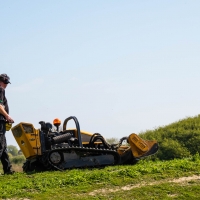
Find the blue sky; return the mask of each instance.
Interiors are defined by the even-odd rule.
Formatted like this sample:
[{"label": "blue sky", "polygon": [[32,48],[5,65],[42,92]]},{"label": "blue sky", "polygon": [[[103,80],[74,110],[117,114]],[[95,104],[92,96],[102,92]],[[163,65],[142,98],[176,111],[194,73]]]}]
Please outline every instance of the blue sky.
[{"label": "blue sky", "polygon": [[[70,116],[77,116],[81,129],[94,133],[99,132],[106,138],[127,136],[133,132],[138,133],[174,122],[189,116],[195,116],[199,114],[200,100],[199,88],[200,60],[199,56],[200,46],[200,28],[199,24],[200,18],[200,1],[173,0],[165,1],[152,0],[146,1],[126,0],[122,1],[116,0],[98,0],[94,1],[88,0],[81,1],[63,0],[55,1],[45,0],[41,1],[37,0],[31,1],[0,1],[0,73],[6,73],[10,76],[12,84],[7,87],[6,92],[10,108],[10,115],[14,118],[16,126],[19,122],[29,122],[39,129],[39,121],[52,122],[54,118],[59,118],[63,121]],[[7,135],[7,144],[17,145],[10,130]],[[74,127],[73,122],[69,126]]]}]

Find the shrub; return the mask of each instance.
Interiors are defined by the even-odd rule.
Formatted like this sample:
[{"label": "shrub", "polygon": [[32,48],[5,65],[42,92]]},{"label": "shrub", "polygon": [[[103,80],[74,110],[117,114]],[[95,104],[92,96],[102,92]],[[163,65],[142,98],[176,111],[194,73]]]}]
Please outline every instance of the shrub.
[{"label": "shrub", "polygon": [[17,156],[18,155],[18,151],[17,147],[12,145],[8,145],[7,148],[8,153],[12,154],[13,156]]},{"label": "shrub", "polygon": [[198,153],[200,154],[200,135],[196,135],[196,136],[190,138],[186,143],[187,148],[188,148],[193,156],[195,154]]},{"label": "shrub", "polygon": [[11,153],[8,153],[9,158],[11,159],[13,156]]},{"label": "shrub", "polygon": [[160,147],[159,151],[157,155],[158,158],[162,160],[167,160],[177,158],[182,158],[190,156],[190,153],[187,148],[181,145],[178,141],[171,139],[165,139],[160,145]]},{"label": "shrub", "polygon": [[167,125],[168,126],[159,127],[154,130],[148,130],[145,132],[140,133],[140,137],[144,139],[151,140],[157,140],[159,147],[158,154],[157,152],[156,156],[158,159],[167,160],[177,158],[181,158],[186,157],[190,155],[195,155],[196,153],[200,153],[200,115],[193,117],[189,117],[174,123]]},{"label": "shrub", "polygon": [[21,164],[21,163],[25,162],[26,159],[25,158],[23,155],[17,155],[19,156],[15,156],[10,159],[11,163],[17,164]]},{"label": "shrub", "polygon": [[120,141],[119,140],[118,138],[111,137],[113,138],[109,138],[105,140],[110,144],[116,144]]}]

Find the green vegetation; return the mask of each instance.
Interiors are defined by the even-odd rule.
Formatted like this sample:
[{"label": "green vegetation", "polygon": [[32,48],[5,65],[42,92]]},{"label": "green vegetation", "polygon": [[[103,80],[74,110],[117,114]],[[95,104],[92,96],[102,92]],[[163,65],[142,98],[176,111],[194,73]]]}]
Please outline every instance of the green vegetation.
[{"label": "green vegetation", "polygon": [[13,166],[14,163],[14,165],[17,164],[21,164],[21,165],[25,162],[25,158],[24,155],[21,154],[21,151],[18,150],[17,147],[16,147],[12,145],[8,145],[7,149],[10,160]]},{"label": "green vegetation", "polygon": [[17,156],[18,154],[18,150],[16,146],[12,145],[8,145],[7,148],[8,153],[12,155],[13,156]]},{"label": "green vegetation", "polygon": [[118,140],[120,139],[114,137],[106,139],[106,141],[110,144],[116,144],[120,141]]},{"label": "green vegetation", "polygon": [[20,155],[12,157],[11,156],[10,160],[12,164],[21,164],[25,162],[25,157],[23,155]]},{"label": "green vegetation", "polygon": [[174,196],[175,199],[200,199],[200,193],[198,192],[200,185],[200,156],[197,154],[186,159],[177,159],[169,161],[151,161],[141,160],[137,165],[116,166],[112,166],[101,169],[95,169],[91,170],[87,169],[81,169],[67,170],[63,172],[58,171],[54,171],[39,173],[18,173],[11,175],[0,176],[0,190],[1,192],[0,197],[4,199],[7,198],[12,199],[12,198],[45,199],[52,199],[52,195],[58,199],[170,199],[170,196]]},{"label": "green vegetation", "polygon": [[[7,149],[11,164],[12,164],[12,168],[13,170],[18,172],[22,172],[22,166],[26,159],[25,159],[24,155],[22,155],[21,151],[18,151],[17,147],[16,147],[12,145],[8,145]],[[2,165],[0,161],[0,173],[3,173]]]},{"label": "green vegetation", "polygon": [[198,153],[200,154],[200,115],[197,116],[193,117],[189,117],[164,127],[158,127],[157,129],[153,130],[146,131],[140,134],[140,135],[143,139],[156,140],[157,140],[159,145],[159,149],[158,153],[154,156],[151,158],[163,160],[167,160],[177,158],[184,158],[189,156]]}]

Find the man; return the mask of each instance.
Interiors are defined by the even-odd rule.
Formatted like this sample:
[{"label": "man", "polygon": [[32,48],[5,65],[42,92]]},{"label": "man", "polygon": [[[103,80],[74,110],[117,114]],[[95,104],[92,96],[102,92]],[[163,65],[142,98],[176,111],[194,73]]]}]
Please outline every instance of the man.
[{"label": "man", "polygon": [[7,86],[10,82],[10,78],[6,75],[8,74],[0,74],[0,156],[1,162],[3,166],[4,174],[12,174],[15,172],[11,170],[11,166],[12,167],[10,162],[7,150],[7,144],[5,135],[6,131],[6,122],[8,123],[12,123],[14,122],[12,118],[9,115],[9,109],[7,100],[5,96],[5,90]]}]

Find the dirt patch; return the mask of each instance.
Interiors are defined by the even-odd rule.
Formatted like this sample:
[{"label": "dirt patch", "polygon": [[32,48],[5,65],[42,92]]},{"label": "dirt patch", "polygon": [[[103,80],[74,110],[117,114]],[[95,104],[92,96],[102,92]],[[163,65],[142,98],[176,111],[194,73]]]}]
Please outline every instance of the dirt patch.
[{"label": "dirt patch", "polygon": [[19,164],[20,165],[16,164],[12,164],[12,169],[16,172],[23,172],[22,163],[21,165]]},{"label": "dirt patch", "polygon": [[193,176],[187,177],[182,177],[178,179],[174,179],[174,180],[168,182],[178,183],[187,182],[188,182],[192,180],[200,180],[200,176],[194,175]]},{"label": "dirt patch", "polygon": [[169,182],[174,183],[181,183],[188,182],[194,180],[200,180],[200,176],[194,175],[193,176],[187,177],[182,177],[177,179],[160,181],[156,181],[149,183],[144,182],[144,183],[137,184],[133,185],[129,185],[122,187],[116,187],[113,189],[106,189],[94,190],[94,191],[89,193],[89,195],[94,196],[97,194],[106,194],[115,192],[124,190],[125,191],[146,186],[156,185],[162,183],[168,183],[166,182],[171,183]]}]

